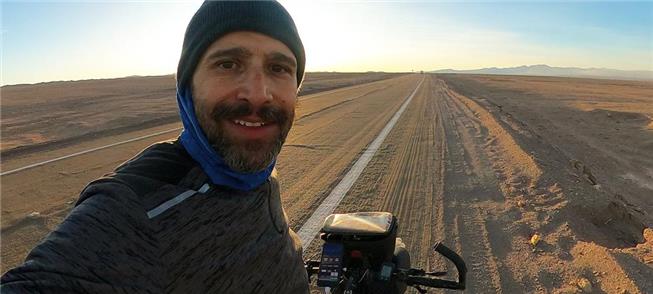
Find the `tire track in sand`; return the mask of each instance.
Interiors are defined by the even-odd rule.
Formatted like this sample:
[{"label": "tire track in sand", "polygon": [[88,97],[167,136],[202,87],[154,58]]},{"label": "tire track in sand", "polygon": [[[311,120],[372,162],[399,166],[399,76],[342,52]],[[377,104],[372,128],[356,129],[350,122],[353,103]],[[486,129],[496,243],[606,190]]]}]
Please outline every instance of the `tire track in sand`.
[{"label": "tire track in sand", "polygon": [[447,233],[448,239],[455,238],[469,269],[468,278],[468,288],[471,293],[512,293],[533,292],[544,288],[538,279],[529,277],[518,283],[515,278],[514,264],[504,263],[505,257],[515,250],[513,242],[515,237],[496,224],[506,211],[504,194],[500,186],[500,180],[504,178],[495,168],[495,158],[484,149],[489,134],[488,127],[478,118],[476,113],[459,100],[457,96],[452,96],[443,82],[439,80],[440,86],[437,93],[441,114],[448,114],[444,121],[447,146],[446,157],[448,168],[445,174],[445,194],[448,199],[445,213],[446,227],[453,229]]},{"label": "tire track in sand", "polygon": [[427,77],[411,104],[361,176],[338,208],[336,212],[371,211],[389,211],[396,215],[400,223],[399,235],[403,240],[411,254],[412,266],[433,270],[444,268],[442,260],[431,253],[431,246],[444,237],[442,195],[443,145],[440,119],[436,114],[435,104],[431,96],[433,82],[431,78]]},{"label": "tire track in sand", "polygon": [[[336,211],[343,212],[380,210],[393,212],[398,218],[400,223],[399,237],[404,240],[410,252],[413,266],[431,270],[447,270],[451,279],[455,278],[453,267],[431,251],[431,246],[440,240],[461,254],[468,264],[468,293],[521,293],[524,289],[513,279],[510,270],[499,260],[510,248],[512,239],[501,230],[492,225],[491,221],[501,209],[505,200],[500,190],[489,158],[481,151],[487,131],[481,121],[477,119],[472,111],[466,110],[448,95],[444,84],[432,75],[425,80],[422,88],[374,158]],[[535,288],[537,282],[531,281]]]},{"label": "tire track in sand", "polygon": [[439,110],[441,114],[449,114],[443,119],[446,139],[446,153],[447,169],[445,173],[445,189],[444,194],[447,199],[445,210],[445,220],[447,228],[451,228],[447,233],[448,239],[455,239],[461,254],[466,261],[469,270],[467,287],[471,293],[497,293],[502,292],[500,274],[490,245],[487,228],[484,221],[486,216],[483,208],[475,205],[478,201],[485,202],[489,191],[481,186],[489,184],[478,177],[482,176],[477,162],[475,164],[471,158],[469,147],[464,138],[465,126],[460,119],[462,112],[447,102],[447,96],[441,91],[434,93],[439,100]]},{"label": "tire track in sand", "polygon": [[385,194],[379,210],[386,211],[393,211],[401,223],[402,237],[418,266],[428,266],[428,256],[433,228],[433,209],[429,209],[433,206],[433,187],[430,182],[433,176],[423,174],[424,172],[431,173],[434,169],[434,162],[430,148],[433,137],[432,126],[433,120],[426,119],[429,115],[428,101],[425,95],[430,87],[430,78],[420,94],[421,98],[413,105],[418,113],[406,118],[410,127],[404,131],[402,141],[406,143],[398,154],[397,160],[393,161],[390,167],[390,182],[389,187],[395,187]]}]

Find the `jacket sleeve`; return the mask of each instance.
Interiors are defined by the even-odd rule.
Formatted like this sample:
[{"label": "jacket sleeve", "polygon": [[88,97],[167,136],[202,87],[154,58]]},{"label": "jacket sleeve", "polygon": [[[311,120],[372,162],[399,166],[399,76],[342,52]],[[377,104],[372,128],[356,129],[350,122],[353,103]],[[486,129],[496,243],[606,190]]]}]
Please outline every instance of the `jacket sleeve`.
[{"label": "jacket sleeve", "polygon": [[52,232],[28,254],[25,263],[9,271],[2,276],[0,283],[0,292],[6,293],[161,293],[163,288],[161,268],[159,264],[157,244],[147,216],[130,189],[114,185],[111,193],[91,195],[76,206],[56,230]]}]

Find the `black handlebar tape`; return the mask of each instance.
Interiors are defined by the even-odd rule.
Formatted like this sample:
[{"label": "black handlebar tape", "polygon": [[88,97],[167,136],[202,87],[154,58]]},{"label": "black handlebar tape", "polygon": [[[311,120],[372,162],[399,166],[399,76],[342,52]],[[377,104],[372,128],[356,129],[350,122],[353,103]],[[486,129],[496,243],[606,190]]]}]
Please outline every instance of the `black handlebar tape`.
[{"label": "black handlebar tape", "polygon": [[407,285],[418,285],[435,288],[442,288],[458,290],[464,290],[465,286],[459,283],[452,281],[437,279],[433,279],[425,277],[409,276],[405,281]]},{"label": "black handlebar tape", "polygon": [[458,283],[461,288],[458,289],[465,289],[466,276],[467,270],[464,260],[460,256],[440,242],[438,242],[433,248],[434,250],[453,262],[458,272]]}]

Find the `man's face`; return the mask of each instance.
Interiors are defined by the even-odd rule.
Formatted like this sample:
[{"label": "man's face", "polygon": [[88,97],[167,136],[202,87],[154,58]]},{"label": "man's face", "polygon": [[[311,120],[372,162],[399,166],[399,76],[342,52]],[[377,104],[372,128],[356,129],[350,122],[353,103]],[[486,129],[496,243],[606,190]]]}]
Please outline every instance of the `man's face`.
[{"label": "man's face", "polygon": [[279,152],[293,122],[297,97],[296,60],[291,50],[281,42],[265,35],[252,32],[232,32],[218,39],[210,46],[199,61],[192,79],[193,102],[197,118],[210,143],[232,169],[242,172],[249,173],[263,170],[271,163]]}]

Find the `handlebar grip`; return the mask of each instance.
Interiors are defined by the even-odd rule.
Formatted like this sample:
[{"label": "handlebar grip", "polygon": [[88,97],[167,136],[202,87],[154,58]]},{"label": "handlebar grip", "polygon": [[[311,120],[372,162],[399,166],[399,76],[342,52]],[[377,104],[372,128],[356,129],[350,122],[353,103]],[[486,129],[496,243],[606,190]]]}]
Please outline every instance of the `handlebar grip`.
[{"label": "handlebar grip", "polygon": [[[438,242],[433,248],[434,250],[453,262],[457,270],[458,274],[458,285],[461,287],[455,289],[464,289],[465,287],[467,269],[464,260],[460,256],[440,242]],[[446,281],[449,282],[451,281]]]}]

